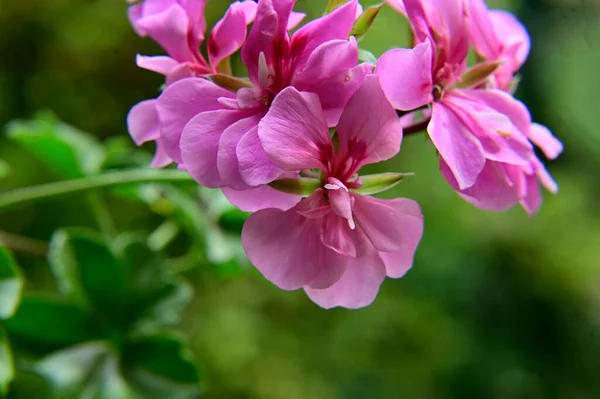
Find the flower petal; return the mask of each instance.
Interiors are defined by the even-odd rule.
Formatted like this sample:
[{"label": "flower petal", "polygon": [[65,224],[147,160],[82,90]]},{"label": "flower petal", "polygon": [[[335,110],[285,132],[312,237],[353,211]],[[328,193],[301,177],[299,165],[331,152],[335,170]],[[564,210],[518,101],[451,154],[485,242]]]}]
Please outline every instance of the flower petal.
[{"label": "flower petal", "polygon": [[136,64],[140,67],[166,76],[174,69],[179,65],[179,62],[170,57],[166,56],[144,56],[138,54],[136,57]]},{"label": "flower petal", "polygon": [[428,127],[429,136],[456,179],[460,189],[464,189],[474,184],[485,165],[485,159],[483,150],[480,143],[451,110],[441,103],[435,103],[433,107],[431,121]]},{"label": "flower petal", "polygon": [[305,218],[296,211],[302,203],[285,212],[277,209],[265,209],[252,214],[246,221],[242,231],[242,244],[252,264],[270,281],[279,287],[286,290],[294,290],[310,284],[319,274],[322,269],[328,267],[339,267],[345,265],[348,258],[339,254],[323,245],[320,240],[321,220]]},{"label": "flower petal", "polygon": [[332,149],[329,133],[326,122],[318,97],[311,93],[301,93],[293,87],[288,87],[278,94],[266,115],[259,124],[258,134],[265,151],[274,162],[284,170],[297,171],[307,169],[323,167],[323,156],[330,153]]},{"label": "flower petal", "polygon": [[267,184],[278,178],[283,173],[282,169],[273,162],[266,153],[261,143],[258,133],[259,127],[255,127],[247,132],[240,140],[236,148],[236,154],[238,159],[240,176],[247,185],[252,186],[258,186],[263,184]]},{"label": "flower petal", "polygon": [[160,136],[160,124],[156,107],[156,99],[141,102],[132,107],[127,116],[127,124],[129,133],[135,143],[139,146],[146,142],[158,139]]},{"label": "flower petal", "polygon": [[256,4],[252,1],[245,1],[244,3],[236,2],[231,5],[223,18],[217,22],[212,30],[208,43],[208,49],[210,64],[214,71],[222,60],[239,50],[246,39],[247,31],[247,24],[251,23],[256,12]]},{"label": "flower petal", "polygon": [[301,200],[300,196],[281,192],[266,185],[262,185],[251,189],[240,191],[225,187],[222,188],[222,192],[229,201],[241,210],[245,212],[255,212],[263,209],[272,208],[283,210],[287,210],[295,206]]},{"label": "flower petal", "polygon": [[305,89],[306,91],[314,93],[318,95],[329,127],[333,127],[337,125],[345,107],[351,97],[363,83],[367,75],[371,73],[373,66],[367,63],[362,63],[353,68],[342,71],[337,74],[332,76]]},{"label": "flower petal", "polygon": [[247,67],[250,79],[256,86],[260,86],[258,73],[259,71],[259,57],[262,52],[269,60],[272,55],[272,47],[274,43],[285,43],[289,44],[289,38],[287,34],[287,23],[294,4],[296,0],[264,0],[259,2],[255,19],[247,39],[241,50],[241,57],[243,62]]},{"label": "flower petal", "polygon": [[196,115],[202,112],[215,110],[225,108],[218,100],[220,97],[235,98],[234,94],[224,89],[205,79],[197,78],[187,78],[178,81],[167,87],[158,99],[157,104],[157,108],[162,129],[161,134],[165,141],[165,149],[168,155],[175,161],[179,163],[182,162],[179,143],[182,132],[187,123]]},{"label": "flower petal", "polygon": [[323,289],[317,289],[305,287],[305,291],[311,300],[323,308],[329,309],[337,306],[353,309],[361,308],[370,305],[374,300],[385,277],[385,266],[377,251],[372,250],[357,258],[347,258],[348,262],[345,271],[339,280],[329,288]]},{"label": "flower petal", "polygon": [[416,248],[415,241],[418,242],[422,234],[423,219],[418,206],[414,201],[402,198],[391,200],[385,200],[367,196],[355,195],[353,210],[358,226],[362,229],[374,247],[380,251],[391,252]]},{"label": "flower petal", "polygon": [[551,133],[549,129],[542,125],[536,123],[532,123],[530,127],[529,133],[529,137],[532,142],[537,146],[541,148],[547,158],[552,159],[556,159],[560,154],[563,150],[563,144]]},{"label": "flower petal", "polygon": [[364,83],[349,101],[340,119],[337,129],[337,133],[339,140],[339,156],[355,159],[361,165],[377,162],[391,158],[399,152],[402,138],[402,125],[396,113],[383,92],[379,83],[378,75],[371,75],[366,78]]},{"label": "flower petal", "polygon": [[339,7],[329,14],[323,17],[314,20],[300,28],[292,37],[291,46],[291,54],[294,59],[297,70],[304,67],[312,53],[318,47],[324,43],[331,40],[346,40],[356,20],[357,0],[352,0],[347,3]]},{"label": "flower petal", "polygon": [[186,10],[178,4],[174,4],[162,12],[146,16],[137,21],[137,26],[139,30],[143,32],[161,45],[166,52],[173,58],[180,62],[191,61],[195,58],[188,45],[187,36],[190,27],[190,23]]},{"label": "flower petal", "polygon": [[401,207],[404,215],[403,222],[403,231],[400,249],[390,252],[380,252],[379,254],[384,262],[386,267],[386,272],[388,277],[397,278],[402,278],[412,266],[416,250],[422,237],[424,228],[423,221],[423,217],[420,207],[416,201],[400,198],[398,206]]},{"label": "flower petal", "polygon": [[497,162],[488,161],[474,184],[467,189],[461,190],[452,172],[447,164],[441,158],[440,163],[440,169],[443,175],[450,184],[465,200],[482,209],[497,211],[504,211],[515,205],[525,193],[525,174],[516,166],[505,165]]},{"label": "flower petal", "polygon": [[249,131],[256,128],[263,114],[261,113],[242,119],[228,127],[221,136],[220,141],[218,146],[217,163],[218,170],[221,177],[223,185],[236,190],[244,190],[250,187],[242,180],[239,170],[239,164],[237,156],[237,146],[244,135]]},{"label": "flower petal", "polygon": [[394,49],[384,53],[378,61],[375,72],[380,78],[381,85],[387,97],[395,108],[400,110],[409,111],[431,103],[433,99],[432,91],[433,85],[431,69],[432,65],[432,50],[429,39],[412,49]]},{"label": "flower petal", "polygon": [[221,187],[223,183],[217,167],[217,155],[220,140],[224,130],[241,119],[247,116],[247,112],[231,110],[216,110],[201,113],[192,118],[188,124],[184,128],[181,138],[181,157],[188,173],[199,183],[209,188]]}]

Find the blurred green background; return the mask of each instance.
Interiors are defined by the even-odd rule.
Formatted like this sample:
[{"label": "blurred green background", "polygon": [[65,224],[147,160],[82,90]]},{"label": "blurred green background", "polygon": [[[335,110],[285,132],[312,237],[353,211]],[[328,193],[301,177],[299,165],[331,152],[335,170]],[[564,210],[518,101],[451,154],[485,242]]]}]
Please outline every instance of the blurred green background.
[{"label": "blurred green background", "polygon": [[[267,399],[328,398],[360,399],[369,398],[600,398],[600,212],[598,208],[600,159],[598,95],[600,91],[600,1],[552,0],[488,1],[489,5],[513,10],[529,29],[533,44],[517,96],[527,103],[535,120],[550,127],[567,148],[548,168],[560,185],[559,195],[545,194],[541,212],[530,220],[520,208],[499,214],[478,210],[461,200],[439,175],[434,147],[422,136],[406,138],[400,156],[373,169],[412,171],[417,174],[386,195],[412,197],[422,205],[426,229],[412,270],[401,280],[386,280],[374,304],[358,311],[320,309],[301,292],[285,292],[270,284],[243,259],[237,236],[241,215],[228,208],[216,193],[200,191],[201,201],[192,200],[198,193],[190,184],[180,189],[187,199],[152,192],[152,186],[138,188],[138,196],[114,189],[103,193],[101,208],[112,216],[108,229],[133,231],[146,236],[176,214],[164,208],[197,206],[201,211],[188,210],[183,230],[164,248],[171,274],[184,275],[196,293],[173,330],[185,335],[199,367],[205,398],[263,398]],[[0,126],[14,119],[28,119],[41,109],[49,110],[66,123],[106,141],[112,157],[107,169],[146,163],[153,147],[142,153],[134,151],[127,136],[125,120],[129,108],[138,101],[158,96],[162,77],[135,67],[135,54],[161,54],[161,50],[149,40],[138,38],[129,26],[123,0],[1,0],[0,5]],[[55,283],[43,253],[55,229],[74,226],[98,227],[86,195],[72,195],[1,213],[0,238],[11,245],[26,278],[25,292],[56,294]],[[4,133],[0,138],[0,169],[11,169],[0,181],[0,191],[65,178]],[[406,45],[408,27],[402,17],[385,8],[360,46],[378,55],[395,46]],[[55,343],[35,347],[18,335],[12,339],[18,368],[62,346]],[[23,398],[48,397],[42,382],[18,374],[10,395]],[[318,17],[325,6],[324,0],[298,0],[297,9]],[[229,2],[213,0],[208,9],[209,26],[217,20]],[[44,334],[61,327],[50,321]],[[104,397],[121,397],[108,390]],[[178,397],[173,390],[161,397]],[[108,279],[105,290],[114,289]],[[79,393],[73,397],[97,397]],[[119,384],[105,376],[109,384]]]}]

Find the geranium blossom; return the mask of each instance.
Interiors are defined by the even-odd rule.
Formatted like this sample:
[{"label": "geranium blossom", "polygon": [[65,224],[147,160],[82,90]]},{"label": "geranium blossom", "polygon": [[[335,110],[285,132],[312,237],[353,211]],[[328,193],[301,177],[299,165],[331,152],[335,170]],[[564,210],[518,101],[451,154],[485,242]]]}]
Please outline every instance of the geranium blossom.
[{"label": "geranium blossom", "polygon": [[311,195],[289,210],[267,209],[256,212],[247,219],[242,234],[242,243],[252,263],[273,283],[284,289],[291,290],[303,288],[314,302],[325,308],[340,306],[356,308],[368,305],[373,301],[385,276],[402,277],[412,264],[414,253],[422,234],[423,224],[420,209],[416,202],[406,199],[383,200],[362,195],[354,192],[363,185],[357,172],[363,165],[389,159],[399,151],[402,137],[402,127],[394,111],[381,90],[377,77],[370,76],[349,102],[336,128],[338,145],[335,150],[328,130],[326,117],[316,94],[300,92],[292,87],[284,89],[274,101],[268,113],[261,123],[260,141],[269,157],[283,170],[291,172],[318,168],[321,172],[321,185]]},{"label": "geranium blossom", "polygon": [[[520,201],[530,214],[536,211],[540,202],[538,179],[553,192],[557,187],[535,155],[530,140],[541,146],[546,153],[555,152],[556,141],[548,131],[537,125],[532,125],[530,116],[525,106],[504,91],[487,88],[482,84],[498,65],[492,62],[467,68],[467,53],[471,42],[463,0],[405,0],[402,4],[411,23],[417,45],[414,49],[394,49],[384,54],[378,62],[376,71],[381,77],[382,86],[393,105],[399,110],[410,111],[431,104],[431,120],[427,129],[429,136],[440,153],[440,167],[447,180],[466,199],[483,209],[504,210]],[[521,56],[522,51],[513,51]]]},{"label": "geranium blossom", "polygon": [[[146,0],[129,8],[129,17],[135,31],[141,36],[149,36],[162,46],[168,55],[164,56],[137,56],[137,64],[141,67],[165,75],[165,82],[167,86],[181,79],[189,77],[217,73],[219,64],[228,57],[239,50],[246,38],[247,26],[254,18],[256,11],[256,3],[250,0],[233,3],[223,18],[213,28],[208,41],[208,62],[199,50],[204,40],[206,25],[204,17],[204,7],[208,0]],[[162,137],[156,99],[142,101],[133,107],[128,116],[128,130],[138,146],[147,141],[156,141],[157,151],[151,166],[160,167],[173,162],[166,149],[168,142]]]},{"label": "geranium blossom", "polygon": [[[195,78],[184,79],[168,87],[157,101],[163,136],[167,142],[166,150],[170,157],[180,164],[200,183],[208,187],[227,187],[224,191],[236,204],[246,210],[257,210],[253,188],[263,185],[281,176],[283,171],[269,159],[259,141],[260,123],[272,103],[283,89],[292,86],[300,91],[318,94],[330,127],[337,122],[344,106],[373,67],[368,64],[358,65],[358,49],[355,39],[347,39],[357,16],[358,1],[351,1],[324,17],[315,20],[297,30],[291,37],[288,33],[294,0],[259,0],[255,21],[241,52],[243,61],[249,72],[249,81],[231,90],[226,90],[204,80]],[[233,193],[231,189],[247,191],[246,193]],[[247,197],[248,203],[239,202]]]}]

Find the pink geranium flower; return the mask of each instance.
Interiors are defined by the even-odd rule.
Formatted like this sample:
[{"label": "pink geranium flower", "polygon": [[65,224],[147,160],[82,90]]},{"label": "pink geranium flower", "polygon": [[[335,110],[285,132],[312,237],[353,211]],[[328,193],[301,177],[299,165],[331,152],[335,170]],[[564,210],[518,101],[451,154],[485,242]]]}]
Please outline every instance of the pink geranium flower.
[{"label": "pink geranium flower", "polygon": [[[251,0],[232,3],[225,16],[213,28],[208,41],[208,62],[201,53],[200,47],[204,40],[206,25],[204,17],[204,7],[208,0],[146,0],[130,7],[128,14],[135,31],[141,36],[148,36],[161,45],[167,52],[168,56],[137,56],[137,64],[141,67],[165,75],[167,86],[181,79],[189,77],[217,73],[219,64],[239,49],[246,39],[247,25],[254,19],[257,5]],[[134,141],[139,145],[148,141],[156,141],[157,148],[155,157],[151,165],[155,167],[161,167],[173,162],[167,151],[168,142],[162,137],[156,100],[152,99],[141,102],[132,108],[128,116],[128,129]]]},{"label": "pink geranium flower", "polygon": [[172,159],[183,165],[195,180],[208,187],[223,187],[227,196],[242,209],[250,211],[263,208],[264,196],[253,197],[266,188],[255,189],[280,177],[285,172],[271,161],[263,149],[259,139],[261,127],[259,123],[281,91],[290,85],[301,91],[317,94],[330,127],[336,124],[345,105],[373,67],[368,64],[358,65],[358,49],[355,38],[347,39],[356,19],[358,4],[356,0],[348,2],[326,16],[315,20],[302,27],[290,36],[288,30],[295,0],[259,0],[255,21],[241,52],[242,60],[249,70],[249,81],[234,92],[223,89],[202,79],[192,78],[181,80],[168,87],[158,100],[158,110],[167,152]]},{"label": "pink geranium flower", "polygon": [[423,230],[422,214],[417,203],[407,199],[384,200],[361,195],[355,192],[362,184],[357,172],[363,165],[389,159],[399,151],[402,137],[401,123],[382,91],[376,76],[371,75],[350,100],[339,121],[336,133],[338,144],[335,149],[330,136],[326,116],[321,107],[318,94],[300,92],[292,87],[285,88],[275,99],[268,113],[261,121],[259,135],[261,144],[268,155],[280,169],[291,172],[317,169],[321,170],[321,185],[308,197],[289,210],[265,209],[252,214],[246,222],[242,234],[242,243],[251,261],[265,277],[282,289],[291,290],[303,288],[313,301],[325,308],[339,306],[354,308],[366,306],[373,301],[386,275],[395,278],[402,277],[410,267]]},{"label": "pink geranium flower", "polygon": [[[546,129],[538,125],[532,125],[529,113],[524,105],[504,91],[485,88],[482,81],[476,79],[478,65],[467,70],[467,54],[470,42],[469,27],[466,20],[463,0],[404,0],[403,5],[412,26],[417,46],[413,49],[393,49],[384,54],[378,62],[376,71],[380,76],[383,89],[397,110],[411,111],[431,104],[431,120],[427,130],[440,155],[440,167],[447,180],[465,199],[484,209],[505,210],[519,201],[530,214],[536,211],[540,202],[538,179],[552,192],[557,187],[535,155],[531,141],[540,146],[546,154],[557,154],[559,144]],[[522,51],[513,51],[521,56]]]}]

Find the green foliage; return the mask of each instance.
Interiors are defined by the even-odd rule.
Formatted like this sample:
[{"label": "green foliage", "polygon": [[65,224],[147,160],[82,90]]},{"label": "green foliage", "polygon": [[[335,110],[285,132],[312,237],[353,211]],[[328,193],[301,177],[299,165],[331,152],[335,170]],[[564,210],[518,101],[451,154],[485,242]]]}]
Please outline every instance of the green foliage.
[{"label": "green foliage", "polygon": [[6,394],[10,383],[13,379],[15,374],[14,370],[13,357],[8,337],[3,326],[2,321],[12,317],[20,301],[23,284],[21,273],[11,254],[7,249],[0,247],[0,395]]},{"label": "green foliage", "polygon": [[148,394],[161,388],[163,393],[172,390],[182,397],[195,397],[200,389],[200,375],[183,340],[163,331],[178,321],[181,311],[189,302],[192,296],[192,289],[184,279],[167,274],[160,253],[151,251],[142,236],[127,233],[117,237],[109,243],[92,231],[81,229],[62,229],[54,234],[50,244],[49,263],[62,296],[58,298],[26,293],[16,315],[6,323],[9,333],[21,342],[48,348],[49,353],[33,364],[30,369],[46,378],[51,384],[55,398],[75,398],[83,392],[95,398],[115,398],[156,397]]},{"label": "green foliage", "polygon": [[34,155],[55,172],[64,177],[73,178],[94,174],[99,172],[105,157],[104,149],[97,139],[61,122],[51,113],[39,113],[35,119],[26,121],[16,121],[9,124],[6,129],[8,136]]}]

